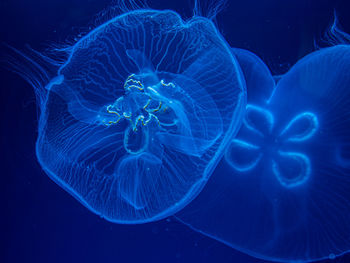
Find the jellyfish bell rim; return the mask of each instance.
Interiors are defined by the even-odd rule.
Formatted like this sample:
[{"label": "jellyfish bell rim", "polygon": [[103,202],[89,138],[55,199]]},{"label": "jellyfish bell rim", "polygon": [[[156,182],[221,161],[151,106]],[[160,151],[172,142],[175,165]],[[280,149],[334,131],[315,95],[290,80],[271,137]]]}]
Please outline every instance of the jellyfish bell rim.
[{"label": "jellyfish bell rim", "polygon": [[[63,49],[69,54],[66,60],[57,70],[57,75],[64,75],[60,73],[70,62],[72,57],[76,50],[85,41],[90,37],[102,29],[113,23],[118,20],[133,14],[150,13],[160,14],[163,13],[170,13],[174,15],[178,20],[180,26],[185,28],[189,28],[194,24],[203,21],[208,25],[209,24],[215,35],[222,43],[222,47],[225,48],[231,59],[234,63],[235,70],[241,72],[238,61],[232,51],[230,46],[227,42],[225,38],[221,35],[216,27],[212,21],[208,18],[196,15],[192,16],[192,17],[185,21],[183,19],[178,13],[172,10],[168,9],[161,10],[151,9],[146,9],[142,9],[132,10],[126,13],[120,14],[103,23],[92,30],[82,37],[75,43],[71,47]],[[241,81],[244,82],[243,74],[241,74]]]},{"label": "jellyfish bell rim", "polygon": [[[302,57],[284,74],[280,76],[277,76],[279,84],[288,81],[288,78],[283,78],[283,76],[288,75],[288,77],[294,72],[298,70],[298,67],[300,67],[304,65],[314,58],[317,54],[323,53],[326,52],[330,52],[333,50],[341,48],[341,49],[345,48],[346,49],[350,48],[348,44],[336,44],[338,45],[322,48],[317,50]],[[267,105],[269,105],[273,99],[278,90],[275,87],[272,92],[270,96],[267,101]]]},{"label": "jellyfish bell rim", "polygon": [[54,174],[51,170],[47,168],[41,160],[40,155],[38,151],[38,141],[37,139],[36,148],[37,159],[40,165],[44,172],[48,175],[51,180],[59,186],[71,196],[74,198],[95,215],[99,216],[99,217],[104,219],[109,222],[114,223],[125,225],[138,225],[163,220],[173,215],[187,205],[190,202],[186,202],[186,196],[191,194],[192,190],[196,191],[201,190],[197,187],[203,185],[204,178],[198,181],[191,187],[191,191],[188,191],[182,200],[173,206],[168,209],[161,212],[154,216],[138,220],[122,220],[109,217],[103,214],[94,208],[80,196],[76,192],[74,189],[61,179]]},{"label": "jellyfish bell rim", "polygon": [[343,253],[335,254],[331,253],[330,255],[314,259],[301,260],[281,259],[276,258],[272,257],[269,257],[260,253],[258,253],[253,250],[248,249],[237,245],[233,245],[229,242],[215,236],[207,233],[204,231],[192,226],[191,224],[187,223],[180,218],[175,215],[174,215],[176,219],[177,220],[188,227],[194,231],[199,233],[202,235],[206,236],[223,244],[240,252],[255,258],[273,262],[294,263],[312,262],[316,262],[329,259],[333,260],[334,259],[342,256],[350,252],[350,248],[348,251],[341,252]]}]

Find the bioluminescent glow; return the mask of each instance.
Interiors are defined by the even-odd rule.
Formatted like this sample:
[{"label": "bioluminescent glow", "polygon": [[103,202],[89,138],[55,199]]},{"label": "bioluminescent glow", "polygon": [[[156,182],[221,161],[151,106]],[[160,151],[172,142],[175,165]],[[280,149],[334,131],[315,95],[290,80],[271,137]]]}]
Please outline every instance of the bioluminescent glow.
[{"label": "bioluminescent glow", "polygon": [[31,81],[40,97],[40,117],[36,147],[38,160],[50,177],[92,211],[111,221],[121,223],[140,223],[160,219],[170,215],[182,208],[198,194],[220,159],[226,146],[239,129],[245,105],[245,85],[238,64],[226,43],[209,19],[198,16],[184,22],[178,14],[172,11],[158,11],[147,9],[141,9],[127,12],[112,19],[90,32],[71,47],[64,49],[68,57],[55,74],[42,90],[36,85],[37,81]]},{"label": "bioluminescent glow", "polygon": [[334,257],[349,251],[350,247],[350,147],[350,73],[350,45],[338,45],[333,47],[322,49],[304,57],[283,76],[276,85],[266,67],[259,59],[238,50],[233,51],[238,58],[247,83],[248,104],[245,119],[237,137],[232,140],[223,158],[200,195],[177,215],[180,220],[194,229],[237,249],[253,256],[275,261],[294,262],[302,262]]},{"label": "bioluminescent glow", "polygon": [[[112,222],[130,224],[150,222],[174,215],[181,221],[195,230],[255,257],[281,262],[303,262],[335,257],[350,250],[350,46],[338,44],[312,53],[301,59],[283,76],[273,77],[265,64],[255,55],[242,49],[230,48],[210,19],[216,16],[216,8],[205,18],[198,14],[199,2],[195,1],[195,16],[185,21],[176,12],[147,9],[129,10],[97,27],[70,47],[59,50],[60,55],[53,61],[36,52],[36,56],[51,64],[50,75],[38,62],[23,55],[34,68],[21,73],[36,90],[40,112],[36,149],[37,157],[43,169],[53,180],[93,212]],[[333,39],[350,40],[348,35],[332,27]],[[25,66],[17,66],[18,72]]]}]

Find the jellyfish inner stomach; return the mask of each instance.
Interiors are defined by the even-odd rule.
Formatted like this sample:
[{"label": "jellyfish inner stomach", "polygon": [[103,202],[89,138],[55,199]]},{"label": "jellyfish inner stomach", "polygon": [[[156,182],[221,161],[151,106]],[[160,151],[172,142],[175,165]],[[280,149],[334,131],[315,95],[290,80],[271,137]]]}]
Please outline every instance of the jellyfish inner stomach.
[{"label": "jellyfish inner stomach", "polygon": [[[149,144],[155,136],[163,144],[177,151],[196,156],[200,156],[212,143],[205,140],[199,140],[193,137],[191,124],[187,116],[190,111],[191,105],[191,99],[181,87],[174,82],[168,81],[164,78],[160,78],[152,72],[148,71],[138,74],[132,74],[128,76],[124,84],[124,94],[118,98],[111,104],[104,106],[103,113],[98,115],[100,122],[105,126],[117,125],[123,122],[127,125],[124,134],[124,148],[130,154],[138,154],[149,150]],[[180,101],[190,101],[186,103]]]}]

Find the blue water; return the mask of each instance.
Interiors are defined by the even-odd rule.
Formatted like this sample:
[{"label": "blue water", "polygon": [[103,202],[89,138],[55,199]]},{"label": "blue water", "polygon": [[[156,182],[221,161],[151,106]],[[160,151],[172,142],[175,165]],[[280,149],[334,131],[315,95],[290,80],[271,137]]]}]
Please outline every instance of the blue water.
[{"label": "blue water", "polygon": [[[2,171],[3,182],[1,192],[3,204],[3,225],[5,230],[1,239],[3,251],[1,262],[186,262],[264,262],[241,253],[189,229],[172,218],[144,225],[131,226],[112,224],[91,213],[49,179],[40,168],[35,155],[35,142],[37,135],[37,118],[34,94],[30,86],[16,75],[2,69],[1,74],[1,123],[0,136]],[[336,9],[344,31],[350,32],[349,6],[343,1],[253,1],[229,1],[229,5],[218,17],[218,26],[230,45],[252,51],[260,56],[269,67],[273,74],[282,74],[299,59],[313,50],[314,39],[319,39],[333,20],[333,10]],[[80,33],[89,31],[90,24],[93,28],[100,19],[96,14],[101,10],[110,6],[109,1],[36,1],[2,1],[0,3],[0,32],[1,40],[19,49],[24,49],[25,44],[40,50],[53,43],[72,43]],[[150,1],[150,7],[158,9],[172,9],[186,17],[191,17],[191,4],[186,1]],[[348,262],[349,256],[345,255],[331,262]]]}]

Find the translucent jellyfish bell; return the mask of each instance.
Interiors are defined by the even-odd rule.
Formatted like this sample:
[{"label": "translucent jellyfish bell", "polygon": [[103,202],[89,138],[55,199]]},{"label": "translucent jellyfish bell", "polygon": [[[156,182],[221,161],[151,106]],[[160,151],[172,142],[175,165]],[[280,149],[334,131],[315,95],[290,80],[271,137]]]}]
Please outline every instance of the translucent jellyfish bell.
[{"label": "translucent jellyfish bell", "polygon": [[177,13],[171,11],[135,10],[116,17],[92,31],[67,50],[68,58],[48,84],[39,97],[41,111],[36,148],[39,162],[50,177],[92,211],[111,221],[121,223],[141,223],[166,217],[182,208],[198,194],[223,154],[223,150],[238,130],[245,105],[245,85],[236,60],[210,20],[202,17],[196,17],[184,22]]},{"label": "translucent jellyfish bell", "polygon": [[[256,257],[275,261],[300,262],[332,258],[350,250],[350,76],[350,46],[339,45],[319,50],[302,59],[285,74],[274,88],[272,77],[258,59],[250,66],[242,63],[242,69],[247,80],[248,102],[244,123],[236,138],[232,140],[225,155],[200,195],[177,215],[180,220],[194,229],[248,254]],[[261,82],[266,91],[273,91],[271,96],[266,96],[258,82],[253,80],[265,75]],[[239,61],[249,61],[246,56],[242,57],[234,50]],[[257,69],[254,74],[246,73],[253,68]]]}]

